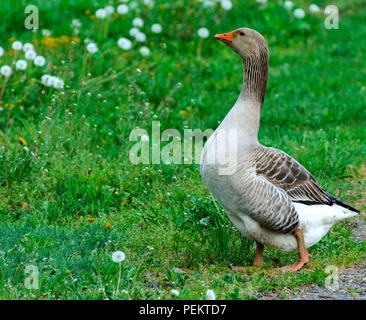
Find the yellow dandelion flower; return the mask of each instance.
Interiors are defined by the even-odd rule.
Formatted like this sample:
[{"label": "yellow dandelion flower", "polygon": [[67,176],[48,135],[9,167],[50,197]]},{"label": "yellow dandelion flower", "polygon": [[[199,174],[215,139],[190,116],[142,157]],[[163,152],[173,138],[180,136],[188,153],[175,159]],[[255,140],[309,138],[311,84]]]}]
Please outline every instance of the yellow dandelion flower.
[{"label": "yellow dandelion flower", "polygon": [[18,138],[21,143],[26,146],[27,146],[27,141],[23,138],[19,136]]},{"label": "yellow dandelion flower", "polygon": [[182,116],[186,116],[188,114],[187,111],[181,110],[180,109],[179,114]]},{"label": "yellow dandelion flower", "polygon": [[14,104],[10,104],[10,108],[14,108],[16,106]]},{"label": "yellow dandelion flower", "polygon": [[63,35],[57,39],[57,41],[63,44],[67,44],[68,43],[70,39],[69,36]]},{"label": "yellow dandelion flower", "polygon": [[21,103],[22,101],[23,100],[19,99],[18,98],[17,103]]},{"label": "yellow dandelion flower", "polygon": [[41,41],[41,44],[48,47],[57,47],[57,42],[56,38],[45,36],[47,37],[43,37]]},{"label": "yellow dandelion flower", "polygon": [[83,12],[87,15],[90,15],[91,13],[92,12],[88,9],[87,9]]},{"label": "yellow dandelion flower", "polygon": [[155,72],[153,71],[151,71],[150,74],[150,76],[154,77],[155,76]]},{"label": "yellow dandelion flower", "polygon": [[72,40],[76,43],[80,43],[80,38],[76,37],[73,37]]},{"label": "yellow dandelion flower", "polygon": [[86,221],[91,222],[97,221],[96,220],[96,218],[92,217],[86,217]]},{"label": "yellow dandelion flower", "polygon": [[98,191],[99,189],[98,185],[97,187],[96,185],[95,190]]},{"label": "yellow dandelion flower", "polygon": [[169,72],[168,75],[169,78],[172,78],[173,77],[173,73],[171,72]]},{"label": "yellow dandelion flower", "polygon": [[125,206],[123,205],[127,204],[128,200],[126,199],[121,202],[121,206]]},{"label": "yellow dandelion flower", "polygon": [[13,37],[9,38],[10,43],[11,42],[14,42],[16,39]]},{"label": "yellow dandelion flower", "polygon": [[68,268],[65,272],[66,275],[69,275],[71,272]]},{"label": "yellow dandelion flower", "polygon": [[97,17],[93,14],[94,15],[90,15],[90,19],[93,20],[97,19],[95,18]]},{"label": "yellow dandelion flower", "polygon": [[107,228],[111,228],[112,226],[112,224],[108,222],[105,224]]}]

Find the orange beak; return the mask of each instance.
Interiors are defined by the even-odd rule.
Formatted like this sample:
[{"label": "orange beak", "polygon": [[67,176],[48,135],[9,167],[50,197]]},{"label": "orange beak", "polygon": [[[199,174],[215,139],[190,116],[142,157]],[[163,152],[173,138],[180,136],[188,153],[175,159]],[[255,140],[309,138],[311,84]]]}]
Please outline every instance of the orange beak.
[{"label": "orange beak", "polygon": [[232,43],[233,35],[234,31],[231,32],[222,34],[217,34],[216,33],[215,38],[218,40],[228,45],[230,45]]}]

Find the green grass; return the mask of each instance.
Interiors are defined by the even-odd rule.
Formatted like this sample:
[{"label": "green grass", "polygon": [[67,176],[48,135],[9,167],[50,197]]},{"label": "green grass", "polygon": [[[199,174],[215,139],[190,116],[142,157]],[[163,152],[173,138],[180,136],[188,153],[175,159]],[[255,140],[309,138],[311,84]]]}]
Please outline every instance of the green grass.
[{"label": "green grass", "polygon": [[[310,249],[311,263],[300,272],[283,276],[275,270],[277,259],[283,265],[293,262],[297,255],[266,248],[264,254],[266,262],[264,270],[251,269],[245,275],[231,272],[229,265],[251,265],[254,257],[254,244],[241,236],[203,185],[197,165],[131,165],[128,154],[133,143],[127,137],[136,126],[150,131],[153,119],[160,121],[163,129],[174,128],[183,134],[184,128],[215,129],[234,103],[240,90],[242,73],[240,59],[228,48],[213,40],[212,35],[245,26],[257,29],[266,37],[270,50],[270,80],[261,120],[260,142],[286,151],[307,167],[327,190],[350,204],[364,210],[366,144],[366,48],[365,7],[360,0],[338,1],[341,17],[339,30],[325,30],[322,15],[308,16],[298,21],[275,0],[262,9],[255,1],[233,1],[234,7],[228,12],[218,8],[204,8],[199,2],[178,0],[159,7],[166,1],[156,0],[153,9],[143,8],[139,2],[138,13],[132,11],[124,18],[112,18],[107,22],[90,19],[85,10],[95,10],[106,5],[108,1],[64,0],[31,2],[40,8],[40,29],[51,29],[53,37],[67,36],[80,38],[81,42],[60,44],[54,48],[41,44],[42,33],[24,30],[24,8],[28,1],[2,0],[0,6],[2,19],[0,45],[7,52],[0,60],[0,66],[12,62],[10,38],[33,42],[36,50],[53,65],[23,72],[14,71],[1,97],[0,128],[0,299],[129,299],[202,299],[210,287],[219,299],[251,299],[258,292],[278,291],[311,283],[324,284],[326,266],[335,265],[341,268],[366,259],[365,242],[356,243],[351,238],[353,220],[337,225],[316,245]],[[132,51],[123,52],[116,44],[118,37],[128,37],[132,19],[137,16],[143,17],[150,55],[143,58],[137,49],[142,46],[134,42]],[[65,79],[65,89],[57,90],[43,86],[39,80],[45,72]],[[25,289],[26,265],[35,265],[39,270],[39,289]],[[115,250],[124,250],[127,259],[122,263],[120,290],[116,296],[119,267],[110,257]],[[83,41],[87,37],[97,43],[99,50],[94,56],[87,55]],[[197,37],[198,27],[209,27],[211,37],[204,40]],[[79,18],[83,24],[78,35],[73,35],[72,18]],[[156,22],[162,23],[163,31],[160,35],[151,33],[149,27]],[[294,1],[297,7],[307,8],[310,1]],[[30,151],[25,151],[19,137],[24,138]],[[180,295],[175,298],[169,291],[179,289]],[[0,77],[0,89],[4,84],[4,77]],[[323,8],[328,2],[318,1]]]}]

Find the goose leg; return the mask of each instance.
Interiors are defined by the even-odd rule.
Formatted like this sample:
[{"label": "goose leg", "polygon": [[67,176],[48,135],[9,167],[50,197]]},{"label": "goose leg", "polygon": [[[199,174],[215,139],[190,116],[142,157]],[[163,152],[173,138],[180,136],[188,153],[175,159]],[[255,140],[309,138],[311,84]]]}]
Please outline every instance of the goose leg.
[{"label": "goose leg", "polygon": [[256,242],[256,254],[254,260],[253,266],[260,268],[262,266],[263,262],[263,249],[264,247],[262,243]]},{"label": "goose leg", "polygon": [[[256,242],[256,252],[254,260],[253,267],[255,267],[259,268],[262,266],[263,262],[263,249],[264,247],[262,243]],[[240,271],[245,271],[249,268],[248,267],[234,266],[230,268],[233,270]]]},{"label": "goose leg", "polygon": [[299,258],[299,260],[294,264],[287,266],[282,267],[279,269],[283,272],[290,271],[296,271],[302,268],[302,266],[308,263],[311,256],[308,252],[305,245],[304,237],[302,229],[298,229],[293,232],[298,244]]}]

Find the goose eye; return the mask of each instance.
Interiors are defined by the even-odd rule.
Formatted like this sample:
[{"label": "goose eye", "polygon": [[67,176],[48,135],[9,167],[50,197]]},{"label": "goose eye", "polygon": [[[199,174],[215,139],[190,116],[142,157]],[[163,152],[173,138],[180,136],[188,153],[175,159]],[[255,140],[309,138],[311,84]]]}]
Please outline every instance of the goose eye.
[{"label": "goose eye", "polygon": [[240,36],[244,36],[246,34],[242,31],[240,31],[239,34]]}]

